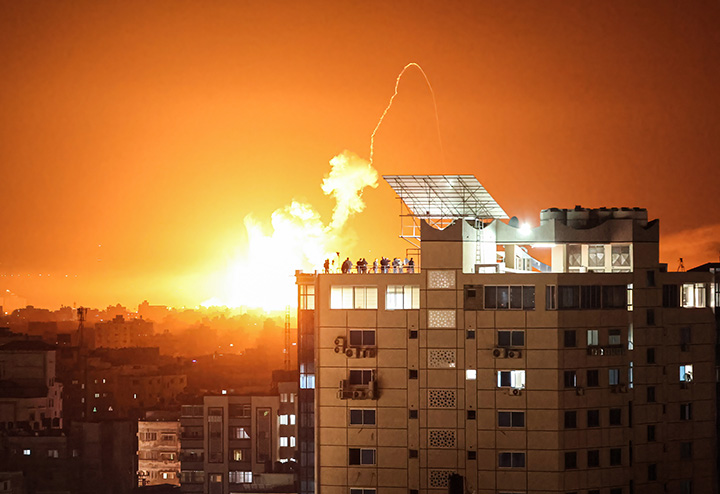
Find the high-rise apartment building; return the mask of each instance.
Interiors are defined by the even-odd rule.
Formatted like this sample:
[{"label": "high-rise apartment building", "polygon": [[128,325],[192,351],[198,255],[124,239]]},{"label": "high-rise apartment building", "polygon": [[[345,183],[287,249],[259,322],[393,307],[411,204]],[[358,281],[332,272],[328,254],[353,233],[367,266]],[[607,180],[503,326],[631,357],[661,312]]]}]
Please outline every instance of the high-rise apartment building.
[{"label": "high-rise apartment building", "polygon": [[410,212],[403,220],[403,237],[416,244],[415,263],[396,274],[298,274],[299,317],[300,492],[321,494],[530,493],[634,494],[664,492],[682,494],[716,493],[716,320],[714,314],[720,294],[714,272],[667,272],[658,255],[659,223],[640,208],[543,209],[538,228],[523,227],[515,218],[505,223],[505,213],[473,176],[385,176]]}]

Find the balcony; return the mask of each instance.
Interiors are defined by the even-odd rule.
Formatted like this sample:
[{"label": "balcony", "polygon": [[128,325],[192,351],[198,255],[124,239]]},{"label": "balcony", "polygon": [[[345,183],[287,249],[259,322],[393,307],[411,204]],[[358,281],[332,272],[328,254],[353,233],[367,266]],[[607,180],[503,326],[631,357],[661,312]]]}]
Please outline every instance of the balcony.
[{"label": "balcony", "polygon": [[625,354],[625,347],[622,345],[609,345],[605,346],[587,346],[587,356],[621,356]]},{"label": "balcony", "polygon": [[345,400],[345,399],[360,400],[372,400],[377,399],[377,381],[373,379],[366,384],[351,384],[349,379],[340,381],[339,388],[337,393],[338,399]]}]

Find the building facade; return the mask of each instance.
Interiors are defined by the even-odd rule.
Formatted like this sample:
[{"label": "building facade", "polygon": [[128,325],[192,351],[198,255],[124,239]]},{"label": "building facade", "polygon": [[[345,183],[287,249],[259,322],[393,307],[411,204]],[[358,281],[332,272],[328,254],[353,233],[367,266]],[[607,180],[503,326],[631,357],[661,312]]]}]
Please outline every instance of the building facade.
[{"label": "building facade", "polygon": [[[448,492],[621,494],[666,492],[682,494],[716,492],[716,335],[714,274],[701,272],[671,273],[658,260],[659,223],[640,208],[543,210],[539,227],[532,229],[498,220],[507,216],[477,182],[468,193],[467,177],[443,177],[451,186],[442,193],[429,186],[426,196],[439,195],[435,204],[417,200],[393,184],[418,224],[421,263],[399,274],[342,274],[312,275],[299,273],[300,472],[306,471],[318,494],[384,494]],[[312,424],[313,463],[303,456],[303,385],[313,393]]]},{"label": "building facade", "polygon": [[155,420],[147,418],[138,422],[138,487],[167,484],[180,486],[180,420]]}]

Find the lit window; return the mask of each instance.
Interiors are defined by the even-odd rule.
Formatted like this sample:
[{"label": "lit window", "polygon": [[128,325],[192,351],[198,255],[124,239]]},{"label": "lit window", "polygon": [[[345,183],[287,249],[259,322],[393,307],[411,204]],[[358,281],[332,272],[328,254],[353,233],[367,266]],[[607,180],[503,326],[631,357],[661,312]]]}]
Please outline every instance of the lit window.
[{"label": "lit window", "polygon": [[282,425],[288,425],[289,421],[288,419],[288,415],[280,415],[279,418],[279,424]]},{"label": "lit window", "polygon": [[419,309],[420,290],[419,286],[407,285],[388,285],[386,293],[386,310]]},{"label": "lit window", "polygon": [[467,369],[466,372],[466,380],[476,380],[477,371],[474,369]]},{"label": "lit window", "polygon": [[280,437],[280,447],[287,447],[289,443],[288,437]]},{"label": "lit window", "polygon": [[485,309],[493,309],[504,310],[508,309],[523,310],[535,310],[535,286],[510,285],[512,286],[484,286],[484,305]]},{"label": "lit window", "polygon": [[701,283],[688,283],[682,285],[682,307],[687,308],[701,308],[706,307],[706,291],[705,284]]},{"label": "lit window", "polygon": [[691,382],[693,379],[693,365],[691,364],[679,365],[679,378],[680,382]]},{"label": "lit window", "polygon": [[245,428],[241,427],[234,427],[232,433],[232,437],[235,439],[249,439],[250,437]]},{"label": "lit window", "polygon": [[295,447],[296,445],[296,440],[295,436],[290,436],[290,447]]},{"label": "lit window", "polygon": [[314,285],[300,285],[299,289],[300,305],[300,310],[314,310]]},{"label": "lit window", "polygon": [[620,373],[619,369],[614,368],[610,368],[612,369],[609,369],[609,385],[613,386],[619,384],[619,377]]},{"label": "lit window", "polygon": [[315,378],[314,374],[301,374],[300,377],[300,388],[303,389],[314,389],[315,387]]},{"label": "lit window", "polygon": [[509,387],[517,389],[521,389],[525,387],[525,370],[514,370],[510,371],[498,371],[497,378],[497,387]]},{"label": "lit window", "polygon": [[595,346],[599,345],[599,332],[596,328],[591,330],[587,330],[587,346]]},{"label": "lit window", "polygon": [[593,267],[597,267],[604,268],[605,264],[605,245],[588,245],[588,266],[592,268]]},{"label": "lit window", "polygon": [[252,471],[229,471],[229,483],[252,483]]},{"label": "lit window", "polygon": [[377,309],[377,287],[351,286],[331,286],[331,298],[330,309]]},{"label": "lit window", "polygon": [[621,330],[617,329],[613,329],[609,330],[608,340],[608,344],[611,345],[620,345],[622,344],[621,339]]},{"label": "lit window", "polygon": [[23,455],[26,456],[30,456],[31,454],[31,450],[29,449],[23,449]]},{"label": "lit window", "polygon": [[295,425],[296,421],[296,416],[294,414],[290,414],[292,415],[289,415],[289,419],[290,425]]},{"label": "lit window", "polygon": [[235,461],[241,461],[244,459],[245,455],[244,450],[240,449],[233,449],[232,452],[232,460]]},{"label": "lit window", "polygon": [[286,393],[281,393],[280,397],[280,401],[284,403],[286,403],[288,400],[288,394]]}]

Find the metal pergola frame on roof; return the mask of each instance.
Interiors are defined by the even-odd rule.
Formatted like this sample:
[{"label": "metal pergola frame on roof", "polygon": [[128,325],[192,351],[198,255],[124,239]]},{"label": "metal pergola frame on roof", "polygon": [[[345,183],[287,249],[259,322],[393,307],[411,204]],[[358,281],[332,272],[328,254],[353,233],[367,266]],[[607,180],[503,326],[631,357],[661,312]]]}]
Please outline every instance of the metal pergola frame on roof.
[{"label": "metal pergola frame on roof", "polygon": [[423,219],[436,228],[442,229],[458,219],[508,219],[505,212],[473,175],[388,175],[383,177],[396,193],[411,214],[400,215],[405,218],[412,217],[410,231],[406,233],[407,223],[401,222],[401,237],[417,245],[412,239],[419,239],[419,218]]}]

